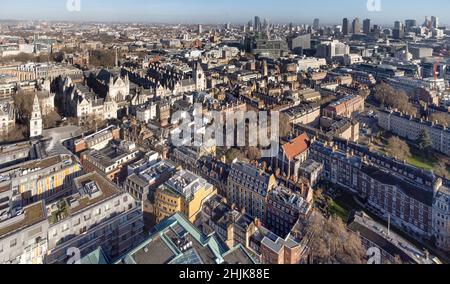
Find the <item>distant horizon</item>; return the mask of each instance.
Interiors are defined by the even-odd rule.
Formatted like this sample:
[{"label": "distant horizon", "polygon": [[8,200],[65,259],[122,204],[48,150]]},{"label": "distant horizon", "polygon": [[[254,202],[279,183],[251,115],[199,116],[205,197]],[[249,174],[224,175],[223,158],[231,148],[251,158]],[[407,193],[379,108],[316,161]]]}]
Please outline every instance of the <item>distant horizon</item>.
[{"label": "distant horizon", "polygon": [[[0,22],[36,22],[59,23],[66,23],[85,24],[89,23],[94,24],[132,24],[155,25],[193,25],[191,26],[200,25],[210,26],[230,24],[236,26],[243,26],[249,23],[248,22],[158,22],[144,21],[122,20],[60,20],[38,19],[14,19],[0,18]],[[270,24],[281,25],[287,25],[292,23],[294,25],[308,25],[312,26],[313,23],[299,21],[297,22],[277,22],[271,21]],[[335,26],[342,26],[342,21],[335,23],[326,23],[320,22],[320,27]],[[379,25],[383,27],[393,27],[395,23],[381,23],[373,22],[371,18],[371,25]],[[420,21],[412,18],[410,19],[399,20],[403,22],[407,20],[416,20],[418,25],[420,25],[423,23]],[[358,17],[347,17],[351,24],[353,20]],[[359,16],[361,27],[363,22],[366,18],[361,18]],[[450,27],[450,25],[445,24],[441,22],[441,26]],[[262,16],[261,19],[265,19]]]},{"label": "distant horizon", "polygon": [[[113,0],[81,0],[80,11],[76,8],[68,9],[68,2],[78,0],[41,0],[37,1],[25,0],[3,1],[9,4],[2,4],[0,15],[0,21],[30,21],[71,22],[84,23],[88,22],[109,23],[177,24],[201,24],[210,25],[223,24],[228,22],[238,25],[243,25],[257,16],[268,19],[274,24],[286,24],[291,23],[312,25],[314,18],[320,18],[321,26],[332,25],[341,25],[343,18],[353,19],[357,17],[362,21],[367,18],[371,19],[372,23],[385,26],[392,26],[396,20],[403,22],[407,19],[415,19],[419,25],[424,21],[426,16],[436,16],[440,18],[441,26],[449,24],[448,19],[443,19],[443,11],[450,11],[450,2],[443,0],[429,0],[425,2],[420,0],[397,0],[393,1],[381,0],[343,0],[339,1],[327,0],[306,1],[284,0],[273,1],[261,0],[257,2],[250,0],[229,0],[224,2],[201,0],[131,0],[127,1]],[[380,10],[368,9],[368,1],[380,1]]]}]

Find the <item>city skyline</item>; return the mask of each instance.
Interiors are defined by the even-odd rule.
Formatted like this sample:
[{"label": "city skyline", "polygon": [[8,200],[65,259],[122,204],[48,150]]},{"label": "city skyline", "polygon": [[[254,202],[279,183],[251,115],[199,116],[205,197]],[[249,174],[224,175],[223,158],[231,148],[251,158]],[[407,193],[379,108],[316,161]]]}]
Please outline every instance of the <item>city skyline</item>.
[{"label": "city skyline", "polygon": [[381,11],[368,11],[366,0],[347,0],[338,2],[327,0],[321,0],[320,3],[289,0],[281,0],[276,2],[265,0],[259,1],[257,6],[251,1],[239,2],[235,0],[213,3],[203,0],[182,1],[178,0],[163,1],[159,0],[146,1],[140,0],[133,0],[125,2],[114,0],[95,0],[87,1],[81,0],[81,11],[68,11],[67,6],[68,0],[51,1],[47,0],[38,1],[22,0],[8,3],[0,12],[0,20],[30,20],[124,22],[173,23],[194,24],[198,23],[209,24],[229,22],[237,24],[244,24],[256,15],[269,19],[275,23],[312,23],[315,18],[319,18],[321,25],[341,24],[342,18],[370,18],[374,24],[391,25],[397,20],[414,19],[420,22],[427,16],[435,15],[440,18],[442,24],[448,24],[447,19],[440,15],[436,8],[450,6],[448,2],[441,0],[430,0],[425,3],[413,0],[418,3],[412,6],[410,1],[403,0],[395,1],[381,1]]}]

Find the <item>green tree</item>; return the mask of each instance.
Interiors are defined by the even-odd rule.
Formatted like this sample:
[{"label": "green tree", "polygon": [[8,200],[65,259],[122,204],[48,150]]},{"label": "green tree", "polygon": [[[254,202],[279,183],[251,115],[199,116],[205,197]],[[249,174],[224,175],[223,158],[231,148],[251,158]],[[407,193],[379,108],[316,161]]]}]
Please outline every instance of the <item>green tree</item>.
[{"label": "green tree", "polygon": [[425,129],[423,129],[420,134],[417,140],[417,144],[420,150],[421,150],[428,154],[431,153],[432,148],[432,144],[428,131]]}]

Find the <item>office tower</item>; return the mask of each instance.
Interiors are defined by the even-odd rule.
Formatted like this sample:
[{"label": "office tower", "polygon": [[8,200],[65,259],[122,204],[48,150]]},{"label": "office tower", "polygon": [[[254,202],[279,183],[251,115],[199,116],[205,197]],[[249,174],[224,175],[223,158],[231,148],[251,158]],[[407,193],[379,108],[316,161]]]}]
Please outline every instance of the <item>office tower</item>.
[{"label": "office tower", "polygon": [[316,30],[318,30],[319,29],[320,21],[317,17],[316,19],[314,19],[313,25],[313,29]]},{"label": "office tower", "polygon": [[203,32],[203,28],[201,24],[199,24],[198,27],[198,34],[202,34]]},{"label": "office tower", "polygon": [[265,29],[267,29],[269,27],[269,23],[268,19],[265,18],[263,21],[262,27]]},{"label": "office tower", "polygon": [[359,34],[361,31],[360,21],[359,18],[355,18],[353,21],[352,26],[352,33],[355,34]]},{"label": "office tower", "polygon": [[332,40],[334,41],[323,42],[317,46],[317,48],[316,57],[320,58],[324,58],[331,59],[337,56],[342,56],[350,53],[350,47],[344,43],[340,42],[336,40]]},{"label": "office tower", "polygon": [[431,26],[434,28],[439,28],[439,18],[434,16],[431,16]]},{"label": "office tower", "polygon": [[370,19],[365,19],[363,22],[363,33],[367,35],[368,33],[369,35],[371,27],[371,23]]},{"label": "office tower", "polygon": [[417,24],[416,20],[412,19],[408,19],[406,20],[405,21],[405,31],[410,32],[413,27],[417,26]]},{"label": "office tower", "polygon": [[230,22],[229,24],[228,22],[226,25],[226,30],[230,30],[231,26]]},{"label": "office tower", "polygon": [[291,50],[295,53],[300,55],[303,54],[303,51],[311,48],[311,34],[302,34],[298,35],[295,35],[291,37],[288,38],[288,45]]},{"label": "office tower", "polygon": [[250,20],[247,25],[247,27],[249,31],[253,29],[253,22],[254,21]]},{"label": "office tower", "polygon": [[349,20],[346,18],[343,19],[342,34],[345,35],[349,35],[349,31],[350,27],[349,24]]},{"label": "office tower", "polygon": [[260,18],[261,17],[255,16],[254,23],[254,27],[255,31],[260,31],[261,29],[261,22]]},{"label": "office tower", "polygon": [[404,27],[402,22],[398,21],[397,20],[394,24],[393,37],[395,39],[402,39],[404,36]]}]

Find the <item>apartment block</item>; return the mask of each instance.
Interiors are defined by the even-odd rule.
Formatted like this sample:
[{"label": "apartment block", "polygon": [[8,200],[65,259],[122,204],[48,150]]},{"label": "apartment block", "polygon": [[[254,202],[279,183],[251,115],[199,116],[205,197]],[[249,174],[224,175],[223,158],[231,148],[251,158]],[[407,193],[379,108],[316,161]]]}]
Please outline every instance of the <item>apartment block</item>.
[{"label": "apartment block", "polygon": [[450,155],[450,131],[447,127],[430,122],[404,115],[398,112],[385,110],[379,111],[378,120],[378,125],[382,128],[391,132],[399,136],[413,141],[418,139],[423,131],[427,131],[431,140],[433,149],[445,154]]}]

